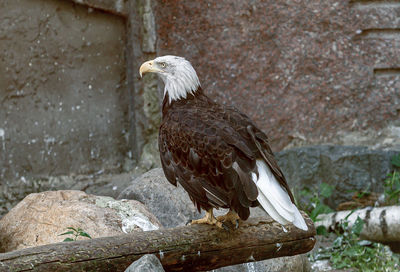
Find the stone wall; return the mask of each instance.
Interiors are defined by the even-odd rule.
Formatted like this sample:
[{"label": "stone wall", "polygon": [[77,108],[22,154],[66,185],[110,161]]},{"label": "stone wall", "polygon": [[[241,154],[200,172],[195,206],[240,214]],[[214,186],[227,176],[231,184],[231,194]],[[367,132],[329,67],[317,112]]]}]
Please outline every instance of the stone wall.
[{"label": "stone wall", "polygon": [[235,1],[159,1],[155,2],[155,14],[158,30],[158,55],[173,54],[184,56],[191,61],[198,72],[203,88],[216,100],[234,105],[249,115],[271,137],[273,149],[320,143],[368,145],[378,147],[400,145],[400,3],[396,1],[339,1],[335,0]]},{"label": "stone wall", "polygon": [[125,50],[125,22],[123,18],[67,1],[41,0],[5,0],[0,2],[0,172],[0,180],[7,178],[12,179],[30,176],[44,176],[98,171],[103,168],[110,169],[120,168],[128,149],[126,138],[128,124],[127,115],[129,101],[126,83]]}]

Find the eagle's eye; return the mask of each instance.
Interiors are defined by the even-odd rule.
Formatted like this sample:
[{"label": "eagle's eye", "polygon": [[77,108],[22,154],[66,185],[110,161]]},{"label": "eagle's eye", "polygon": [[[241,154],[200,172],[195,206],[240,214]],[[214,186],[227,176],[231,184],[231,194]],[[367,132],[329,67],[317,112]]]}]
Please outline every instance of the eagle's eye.
[{"label": "eagle's eye", "polygon": [[161,62],[160,65],[163,69],[164,68],[167,66],[165,62]]}]

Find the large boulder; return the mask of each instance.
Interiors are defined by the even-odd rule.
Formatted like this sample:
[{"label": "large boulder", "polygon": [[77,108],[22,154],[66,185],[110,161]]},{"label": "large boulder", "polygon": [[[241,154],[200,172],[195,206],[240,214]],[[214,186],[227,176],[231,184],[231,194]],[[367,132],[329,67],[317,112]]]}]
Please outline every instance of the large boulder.
[{"label": "large boulder", "polygon": [[[0,252],[5,252],[30,247],[59,242],[70,236],[60,236],[60,234],[66,232],[68,227],[79,228],[90,235],[93,238],[119,235],[123,233],[129,233],[133,231],[152,230],[162,227],[157,218],[148,211],[142,203],[132,200],[116,200],[110,197],[106,197],[90,195],[80,191],[64,190],[66,191],[49,191],[40,193],[30,194],[24,199],[0,220]],[[85,237],[78,237],[78,239],[88,239]]]},{"label": "large boulder", "polygon": [[109,196],[115,198],[129,185],[131,180],[145,172],[143,168],[137,167],[129,172],[119,173],[104,173],[104,169],[95,173],[84,175],[76,175],[72,174],[68,176],[51,176],[35,177],[23,176],[18,179],[0,183],[0,218],[10,210],[29,194],[47,191],[64,190],[76,190],[83,191],[89,194],[104,196]]},{"label": "large boulder", "polygon": [[312,146],[296,148],[285,150],[276,154],[278,162],[288,181],[290,187],[299,190],[305,187],[313,188],[318,186],[323,182],[334,186],[334,191],[332,197],[328,200],[328,204],[335,207],[342,202],[350,200],[356,189],[360,191],[367,190],[378,192],[383,192],[383,181],[392,170],[391,157],[399,153],[399,151],[392,150],[374,149],[358,146],[330,146]]}]

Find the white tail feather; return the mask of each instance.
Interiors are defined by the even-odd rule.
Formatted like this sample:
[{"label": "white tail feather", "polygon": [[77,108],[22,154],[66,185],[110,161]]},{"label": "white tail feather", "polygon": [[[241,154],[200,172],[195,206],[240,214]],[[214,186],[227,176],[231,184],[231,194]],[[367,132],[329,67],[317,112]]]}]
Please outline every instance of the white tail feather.
[{"label": "white tail feather", "polygon": [[278,213],[274,207],[271,203],[263,194],[259,189],[259,195],[257,199],[261,205],[274,220],[283,225],[290,223],[290,221],[288,221]]},{"label": "white tail feather", "polygon": [[258,181],[255,174],[252,175],[253,179],[257,186],[259,194],[257,199],[261,205],[273,219],[283,225],[289,223],[293,223],[297,227],[303,230],[307,230],[308,228],[304,220],[296,206],[292,202],[288,194],[282,186],[278,182],[268,166],[263,160],[257,160],[256,162],[259,175]]}]

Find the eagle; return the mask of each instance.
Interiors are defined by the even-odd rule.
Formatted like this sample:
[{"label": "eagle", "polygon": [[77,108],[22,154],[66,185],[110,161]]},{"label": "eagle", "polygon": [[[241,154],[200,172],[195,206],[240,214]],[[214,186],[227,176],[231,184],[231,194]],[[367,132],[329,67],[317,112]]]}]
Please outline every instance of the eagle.
[{"label": "eagle", "polygon": [[[145,73],[156,73],[164,83],[164,95],[162,105],[162,120],[160,125],[158,143],[162,167],[168,181],[174,185],[180,184],[186,191],[199,212],[203,209],[206,213],[205,217],[197,220],[192,220],[190,224],[207,224],[214,225],[220,228],[227,228],[227,223],[238,227],[239,219],[246,220],[250,214],[250,208],[260,205],[273,219],[283,225],[290,223],[303,230],[308,230],[307,225],[295,204],[293,195],[275,159],[266,134],[255,125],[250,118],[235,108],[217,103],[208,97],[203,90],[196,72],[190,62],[182,57],[169,55],[157,57],[153,60],[147,61],[140,66],[139,73],[141,78]],[[214,208],[229,208],[227,214],[216,218],[213,213]]]}]

